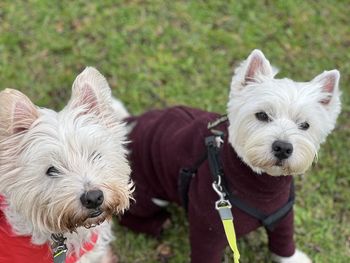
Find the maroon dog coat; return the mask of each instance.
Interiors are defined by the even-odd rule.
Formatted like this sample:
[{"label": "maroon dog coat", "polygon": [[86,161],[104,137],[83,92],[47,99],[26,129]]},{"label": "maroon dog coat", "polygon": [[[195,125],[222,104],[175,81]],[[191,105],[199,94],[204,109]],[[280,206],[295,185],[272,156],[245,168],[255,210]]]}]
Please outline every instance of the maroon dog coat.
[{"label": "maroon dog coat", "polygon": [[[169,216],[165,209],[154,204],[153,198],[162,199],[182,205],[178,187],[180,169],[184,167],[190,167],[201,158],[206,151],[204,139],[212,134],[207,128],[207,124],[217,119],[220,115],[186,107],[175,107],[167,109],[150,111],[140,116],[127,118],[127,122],[132,124],[133,128],[130,134],[130,160],[132,168],[132,178],[136,185],[135,197],[136,201],[121,219],[121,224],[135,231],[146,233],[157,236],[161,233],[163,223]],[[212,188],[212,179],[207,159],[200,166],[196,175],[191,181],[188,193],[189,202],[188,207],[189,233],[191,248],[191,263],[215,263],[221,261],[223,250],[228,244],[220,218],[214,206],[219,197]],[[232,194],[249,205],[268,215],[281,208],[289,199],[292,180],[292,176],[270,176],[266,174],[256,174],[241,160],[227,140],[226,135],[221,151],[221,160],[227,184]],[[275,225],[273,230],[267,230],[270,250],[275,254],[286,257],[293,255],[295,248],[293,237],[293,211],[291,211]],[[233,206],[232,210],[237,237],[241,237],[261,226],[261,222],[256,218]],[[216,127],[227,135],[227,122]]]}]

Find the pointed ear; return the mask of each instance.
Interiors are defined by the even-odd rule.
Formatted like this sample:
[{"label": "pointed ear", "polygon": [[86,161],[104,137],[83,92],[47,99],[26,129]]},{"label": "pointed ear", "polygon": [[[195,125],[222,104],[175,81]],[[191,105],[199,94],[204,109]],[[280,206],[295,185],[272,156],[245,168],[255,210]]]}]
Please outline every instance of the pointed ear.
[{"label": "pointed ear", "polygon": [[258,76],[262,76],[273,77],[273,70],[269,62],[261,51],[255,48],[249,56],[246,61],[246,66],[244,76],[244,82],[258,82],[259,80]]},{"label": "pointed ear", "polygon": [[40,117],[36,106],[31,102],[29,98],[22,93],[16,90],[10,89],[6,89],[0,93],[0,131],[0,138],[23,132],[29,129],[37,118]]},{"label": "pointed ear", "polygon": [[321,98],[320,102],[325,105],[328,105],[334,96],[334,95],[338,93],[338,88],[340,76],[340,74],[338,70],[333,70],[329,71],[325,71],[319,75],[314,78],[311,82],[315,83],[320,86],[321,89],[324,96]]},{"label": "pointed ear", "polygon": [[260,83],[263,79],[268,78],[272,79],[277,72],[278,72],[276,68],[273,68],[260,50],[255,49],[251,53],[246,60],[242,62],[240,66],[235,69],[235,73],[232,78],[231,85],[231,94],[242,91],[249,83]]},{"label": "pointed ear", "polygon": [[78,75],[73,84],[72,90],[72,94],[70,102],[71,107],[83,107],[86,109],[86,113],[92,112],[97,114],[101,114],[111,103],[111,91],[107,82],[103,75],[93,67],[87,67],[83,72]]}]

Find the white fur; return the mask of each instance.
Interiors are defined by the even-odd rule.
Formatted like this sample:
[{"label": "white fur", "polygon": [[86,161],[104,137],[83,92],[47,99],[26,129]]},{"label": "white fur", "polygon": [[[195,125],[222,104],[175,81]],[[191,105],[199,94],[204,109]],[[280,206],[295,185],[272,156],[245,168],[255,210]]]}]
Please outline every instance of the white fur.
[{"label": "white fur", "polygon": [[169,205],[169,201],[168,201],[161,199],[156,198],[152,198],[152,202],[156,205],[160,207],[165,207]]},{"label": "white fur", "polygon": [[120,120],[122,120],[130,116],[130,114],[126,109],[126,108],[123,103],[119,100],[115,98],[112,98],[112,106],[116,113],[116,114]]},{"label": "white fur", "polygon": [[[257,173],[265,172],[271,175],[291,175],[302,174],[309,168],[316,157],[320,144],[325,141],[326,136],[333,130],[340,111],[340,104],[338,84],[339,74],[338,70],[326,71],[309,82],[298,82],[288,79],[274,79],[276,73],[261,51],[255,50],[236,70],[232,80],[230,98],[228,103],[229,131],[229,140],[239,156]],[[276,159],[272,152],[272,143],[278,139],[292,143],[294,150],[292,156],[283,162],[283,166],[276,166]],[[265,111],[272,120],[268,123],[257,120],[255,113]],[[302,131],[297,125],[306,121],[310,124],[310,128]],[[329,88],[331,83],[333,85],[331,93],[325,88]],[[329,103],[320,103],[328,98],[330,98]]]},{"label": "white fur", "polygon": [[[7,206],[4,212],[8,221],[17,235],[31,235],[33,244],[42,244],[50,241],[51,233],[63,233],[67,239],[67,244],[70,251],[78,251],[84,242],[88,241],[93,230],[99,232],[99,238],[94,251],[86,254],[82,257],[80,262],[98,262],[103,254],[108,250],[108,244],[113,238],[110,225],[106,219],[110,218],[113,214],[121,213],[129,207],[129,200],[133,187],[129,177],[130,173],[130,168],[126,159],[125,139],[126,127],[122,124],[112,105],[111,91],[106,80],[96,69],[88,67],[77,77],[73,85],[71,99],[65,108],[59,112],[37,107],[23,94],[15,90],[5,90],[0,93],[0,117],[1,121],[0,130],[0,194],[6,197]],[[104,196],[104,201],[102,205],[103,213],[95,218],[87,218],[90,212],[80,203],[80,197],[84,192],[93,189],[103,190]],[[45,173],[52,165],[60,172],[51,177]],[[87,228],[99,224],[101,225],[87,229]]]},{"label": "white fur", "polygon": [[304,253],[301,251],[297,249],[296,249],[295,253],[292,256],[288,257],[282,257],[275,254],[272,254],[272,258],[274,262],[281,263],[312,263],[311,259]]}]

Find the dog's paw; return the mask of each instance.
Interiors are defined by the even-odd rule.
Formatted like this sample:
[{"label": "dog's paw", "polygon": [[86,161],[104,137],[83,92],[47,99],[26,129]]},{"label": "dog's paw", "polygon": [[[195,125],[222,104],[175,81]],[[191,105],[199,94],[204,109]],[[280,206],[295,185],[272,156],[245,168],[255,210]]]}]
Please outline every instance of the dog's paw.
[{"label": "dog's paw", "polygon": [[272,253],[272,258],[274,262],[281,263],[312,263],[312,261],[306,254],[301,251],[297,249],[293,255],[289,257],[282,257]]}]

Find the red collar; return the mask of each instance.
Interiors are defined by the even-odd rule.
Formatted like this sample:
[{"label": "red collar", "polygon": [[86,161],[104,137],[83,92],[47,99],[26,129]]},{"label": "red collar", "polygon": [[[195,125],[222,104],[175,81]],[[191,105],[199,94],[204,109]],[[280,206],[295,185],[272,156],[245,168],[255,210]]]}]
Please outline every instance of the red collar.
[{"label": "red collar", "polygon": [[[49,244],[37,245],[32,245],[30,236],[17,236],[14,234],[10,225],[7,221],[5,216],[2,210],[6,204],[3,196],[0,195],[0,263],[20,263],[24,262],[29,263],[37,263],[39,258],[41,263],[53,263],[52,252]],[[89,251],[93,250],[98,239],[98,234],[94,231],[88,242],[85,242],[80,250],[79,255],[76,255],[74,252],[69,254],[66,259],[66,263],[75,263],[82,256]]]},{"label": "red collar", "polygon": [[86,253],[92,250],[93,250],[98,239],[98,234],[95,232],[93,232],[90,238],[89,242],[85,242],[79,252],[79,256],[76,255],[72,253],[68,255],[68,256],[66,259],[66,263],[73,263],[77,262],[80,257],[81,257]]}]

